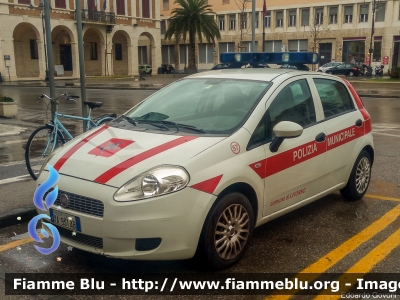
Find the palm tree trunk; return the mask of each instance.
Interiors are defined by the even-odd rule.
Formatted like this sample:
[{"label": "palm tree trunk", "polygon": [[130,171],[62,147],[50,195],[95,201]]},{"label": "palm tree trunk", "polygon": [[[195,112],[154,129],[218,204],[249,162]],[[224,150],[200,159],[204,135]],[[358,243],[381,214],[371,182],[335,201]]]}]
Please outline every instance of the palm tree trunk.
[{"label": "palm tree trunk", "polygon": [[196,64],[196,60],[195,37],[195,33],[191,32],[190,34],[189,32],[189,48],[188,63],[188,67],[187,71],[190,73],[194,73],[197,71]]}]

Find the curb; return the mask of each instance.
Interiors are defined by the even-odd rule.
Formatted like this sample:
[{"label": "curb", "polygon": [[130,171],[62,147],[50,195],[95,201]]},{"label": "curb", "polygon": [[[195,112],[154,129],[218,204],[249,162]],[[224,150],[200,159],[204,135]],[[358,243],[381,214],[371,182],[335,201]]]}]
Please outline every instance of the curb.
[{"label": "curb", "polygon": [[360,92],[359,96],[362,97],[364,97],[369,98],[367,97],[378,98],[391,98],[396,99],[394,98],[400,99],[400,96],[396,95],[388,95],[372,94],[361,94]]},{"label": "curb", "polygon": [[[0,229],[16,225],[22,222],[26,222],[26,220],[30,220],[33,217],[37,215],[37,213],[36,209],[34,205],[29,205],[31,206],[27,206],[11,210],[5,213],[0,214]],[[17,220],[18,217],[21,217],[21,221]]]}]

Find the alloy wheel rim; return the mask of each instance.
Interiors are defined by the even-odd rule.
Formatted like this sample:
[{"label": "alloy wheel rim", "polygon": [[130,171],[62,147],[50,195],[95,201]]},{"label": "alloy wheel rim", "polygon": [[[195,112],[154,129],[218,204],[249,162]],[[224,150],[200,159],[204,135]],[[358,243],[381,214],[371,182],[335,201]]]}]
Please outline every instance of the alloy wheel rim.
[{"label": "alloy wheel rim", "polygon": [[226,208],[219,217],[216,225],[214,237],[214,243],[215,249],[219,257],[225,260],[231,260],[238,256],[242,251],[248,240],[250,225],[248,213],[244,206],[237,204],[233,204]]},{"label": "alloy wheel rim", "polygon": [[365,192],[368,186],[370,178],[370,165],[369,160],[365,157],[363,157],[358,164],[356,172],[356,188],[358,193],[361,194]]}]

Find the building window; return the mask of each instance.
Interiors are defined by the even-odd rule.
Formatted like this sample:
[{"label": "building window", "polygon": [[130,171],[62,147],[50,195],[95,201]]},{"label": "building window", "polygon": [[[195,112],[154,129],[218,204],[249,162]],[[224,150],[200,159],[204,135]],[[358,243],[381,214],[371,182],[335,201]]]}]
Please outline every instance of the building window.
[{"label": "building window", "polygon": [[301,26],[309,26],[309,18],[310,10],[308,9],[303,9],[301,12]]},{"label": "building window", "polygon": [[65,9],[66,7],[66,1],[64,0],[55,0],[55,8],[61,8]]},{"label": "building window", "polygon": [[115,60],[122,60],[122,44],[117,44],[119,43],[115,44]]},{"label": "building window", "polygon": [[308,50],[308,40],[306,39],[302,39],[300,40],[289,40],[288,43],[288,51],[291,52],[307,52]]},{"label": "building window", "polygon": [[38,59],[38,46],[36,40],[32,39],[30,39],[30,49],[31,59]]},{"label": "building window", "polygon": [[280,12],[276,12],[276,27],[283,27],[283,13],[281,10]]},{"label": "building window", "polygon": [[368,18],[369,4],[362,4],[364,5],[360,5],[360,22],[368,22]]},{"label": "building window", "polygon": [[265,51],[268,52],[281,52],[282,42],[281,40],[276,40],[274,41],[265,41]]},{"label": "building window", "polygon": [[212,43],[208,43],[206,44],[200,44],[198,45],[199,49],[199,63],[213,63],[214,59],[214,48]]},{"label": "building window", "polygon": [[175,58],[174,45],[162,45],[162,63],[165,64],[171,64],[175,63]]},{"label": "building window", "polygon": [[258,28],[259,20],[259,14],[260,13],[256,12],[255,21],[255,28]]},{"label": "building window", "polygon": [[386,3],[378,3],[376,6],[376,14],[375,21],[378,22],[384,22],[385,20],[385,9]]},{"label": "building window", "polygon": [[117,15],[125,15],[125,0],[116,0],[116,11]]},{"label": "building window", "polygon": [[169,0],[163,0],[163,10],[169,10]]},{"label": "building window", "polygon": [[292,10],[290,11],[289,12],[289,26],[296,26],[296,10]]},{"label": "building window", "polygon": [[229,4],[230,2],[230,0],[223,0],[222,3],[225,4]]},{"label": "building window", "polygon": [[229,52],[235,52],[235,43],[233,42],[222,42],[224,43],[219,43],[219,54]]},{"label": "building window", "polygon": [[218,16],[219,29],[222,31],[223,30],[225,30],[224,24],[225,18],[224,16]]},{"label": "building window", "polygon": [[166,20],[161,20],[160,24],[161,34],[165,34],[166,30]]},{"label": "building window", "polygon": [[150,18],[150,0],[142,0],[142,17],[145,18]]},{"label": "building window", "polygon": [[256,42],[255,40],[255,49],[252,49],[252,42],[250,41],[242,42],[242,47],[244,47],[240,49],[240,52],[257,52],[258,44],[257,40]]},{"label": "building window", "polygon": [[229,15],[229,30],[235,30],[236,26],[235,27],[236,19],[236,15],[232,14],[234,15]]},{"label": "building window", "polygon": [[336,24],[337,22],[337,17],[338,7],[330,7],[329,10],[329,23],[332,24]]},{"label": "building window", "polygon": [[98,60],[97,47],[97,43],[95,42],[90,42],[90,60]]},{"label": "building window", "polygon": [[25,4],[30,5],[31,4],[31,0],[18,0],[18,4]]},{"label": "building window", "polygon": [[345,6],[344,9],[344,23],[352,23],[353,10],[353,6]]},{"label": "building window", "polygon": [[148,64],[147,55],[147,46],[138,46],[138,61],[139,65],[142,64]]},{"label": "building window", "polygon": [[318,8],[316,9],[315,18],[315,22],[313,22],[317,25],[321,25],[323,22],[323,8]]},{"label": "building window", "polygon": [[247,27],[247,13],[243,13],[239,15],[240,17],[241,25],[241,29],[246,29]]},{"label": "building window", "polygon": [[270,12],[267,12],[267,13],[264,19],[264,27],[269,28],[271,27],[271,16]]},{"label": "building window", "polygon": [[380,41],[374,41],[374,46],[373,50],[374,48],[373,55],[373,62],[380,62],[381,60],[381,52],[382,42]]},{"label": "building window", "polygon": [[178,61],[182,64],[185,64],[185,67],[188,62],[188,53],[189,45],[187,44],[180,44],[179,47],[180,61]]}]

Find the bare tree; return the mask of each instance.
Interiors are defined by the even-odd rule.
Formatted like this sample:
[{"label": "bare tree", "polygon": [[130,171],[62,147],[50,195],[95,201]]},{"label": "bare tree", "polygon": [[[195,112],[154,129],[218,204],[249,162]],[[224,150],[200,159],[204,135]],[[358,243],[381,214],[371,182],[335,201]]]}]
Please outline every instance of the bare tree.
[{"label": "bare tree", "polygon": [[[323,27],[323,23],[324,25],[326,18],[322,19],[324,20],[319,20],[315,18],[312,21],[310,28],[310,32],[309,32],[312,44],[312,51],[315,52],[319,53],[319,45],[322,40],[326,39],[330,31],[329,27],[325,29]],[[312,67],[314,71],[314,64]]]},{"label": "bare tree", "polygon": [[241,49],[245,48],[243,45],[243,41],[244,37],[248,34],[249,34],[250,27],[247,21],[247,11],[246,13],[248,3],[250,2],[251,4],[251,1],[247,0],[235,0],[235,3],[239,10],[239,14],[238,27],[239,38],[238,51],[241,52]]}]

